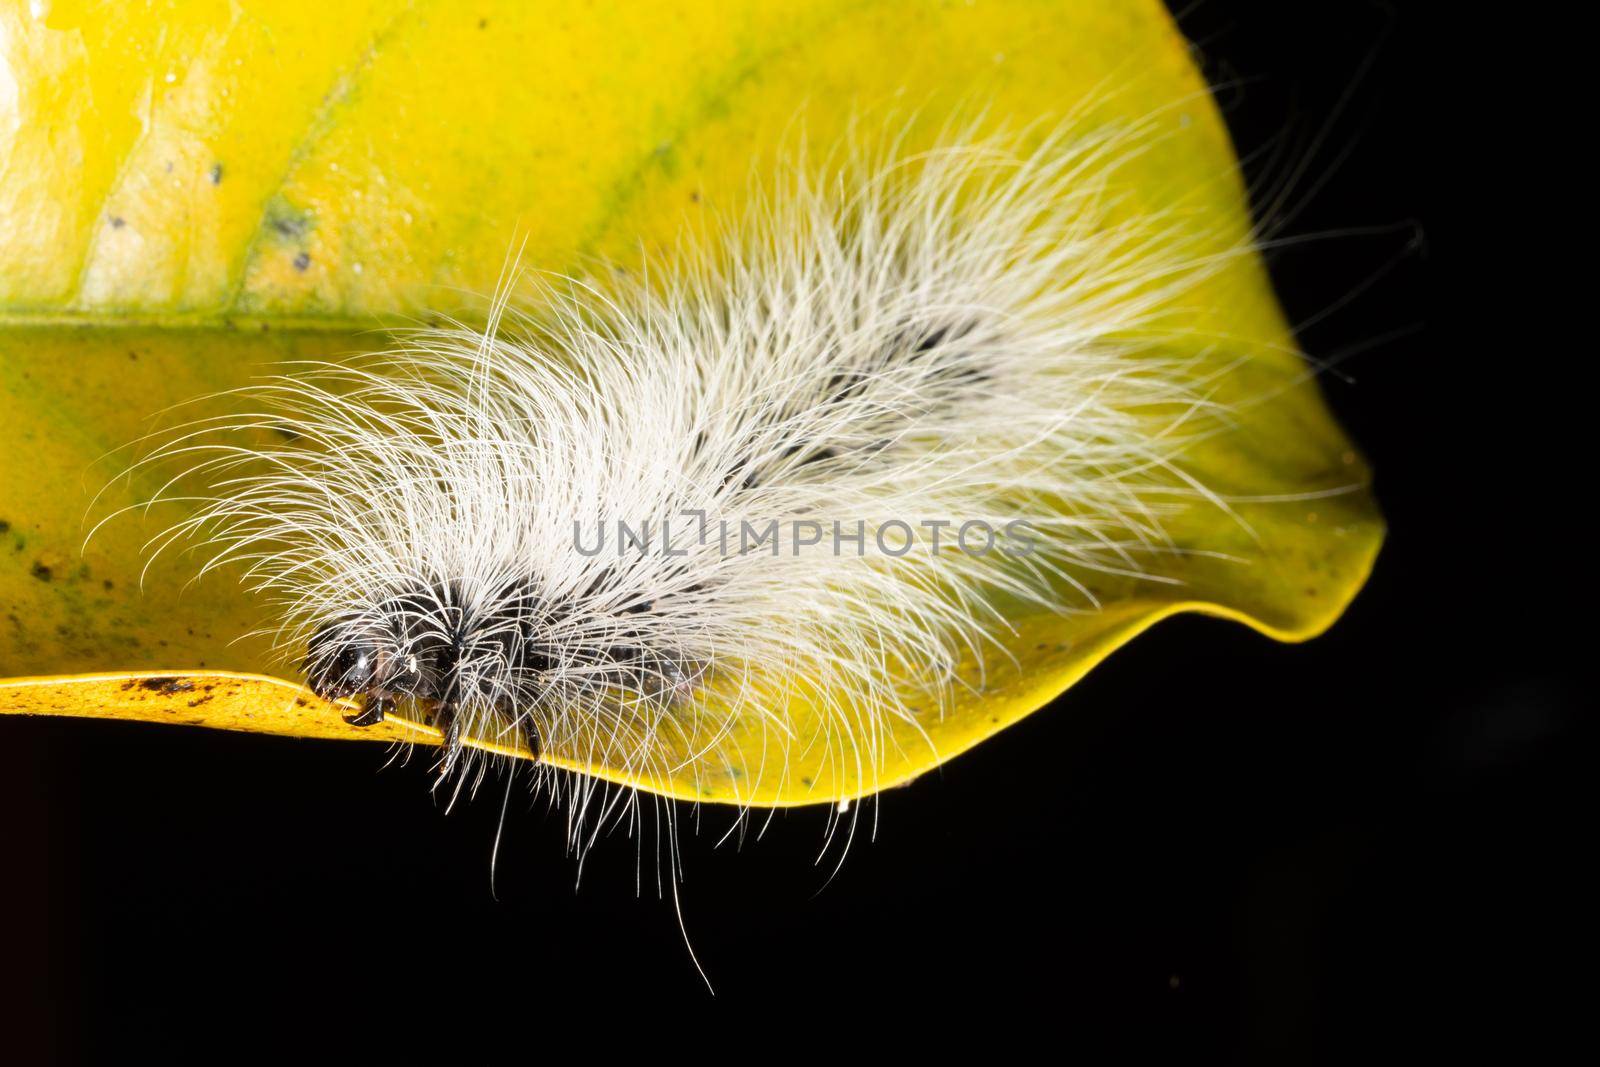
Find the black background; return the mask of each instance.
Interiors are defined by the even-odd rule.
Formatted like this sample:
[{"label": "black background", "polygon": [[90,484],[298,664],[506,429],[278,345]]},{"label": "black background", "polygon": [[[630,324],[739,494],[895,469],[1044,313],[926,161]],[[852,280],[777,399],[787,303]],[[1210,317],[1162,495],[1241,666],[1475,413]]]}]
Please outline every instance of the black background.
[{"label": "black background", "polygon": [[577,893],[560,815],[512,802],[492,899],[488,861],[500,810],[498,790],[446,817],[430,798],[425,761],[381,771],[382,749],[108,723],[0,721],[0,750],[25,754],[4,775],[6,976],[18,984],[3,1042],[41,1042],[41,1057],[106,1059],[139,1046],[225,1056],[283,1045],[317,1062],[334,1042],[366,1051],[455,1046],[452,1063],[492,1033],[530,1060],[577,1036],[596,1054],[631,1039],[738,1061],[780,1050],[827,1057],[875,1032],[893,1043],[977,1027],[996,1056],[1029,1031],[1063,1058],[1107,1041],[1125,1054],[1162,1045],[1203,1061],[1309,1062],[1359,1058],[1408,1034],[1472,1034],[1511,1010],[1492,996],[1496,981],[1536,982],[1539,948],[1561,948],[1578,784],[1576,669],[1544,607],[1570,594],[1559,567],[1525,580],[1516,568],[1542,535],[1526,524],[1540,489],[1502,469],[1492,440],[1469,450],[1439,428],[1462,386],[1486,385],[1487,367],[1469,347],[1446,358],[1424,295],[1434,271],[1424,187],[1434,116],[1425,98],[1428,29],[1412,9],[1377,3],[1205,0],[1180,16],[1202,51],[1252,175],[1270,187],[1288,162],[1309,161],[1289,233],[1343,232],[1272,257],[1279,294],[1311,354],[1346,358],[1324,387],[1347,429],[1372,459],[1392,533],[1370,585],[1331,633],[1304,646],[1280,646],[1235,625],[1197,618],[1171,620],[1118,653],[1057,703],[912,786],[881,798],[876,841],[859,840],[827,889],[819,812],[779,814],[760,841],[714,847],[727,818],[714,811],[683,842],[687,928],[719,995],[710,999],[686,955],[669,901],[634,894],[634,845],[617,836],[593,852]]}]

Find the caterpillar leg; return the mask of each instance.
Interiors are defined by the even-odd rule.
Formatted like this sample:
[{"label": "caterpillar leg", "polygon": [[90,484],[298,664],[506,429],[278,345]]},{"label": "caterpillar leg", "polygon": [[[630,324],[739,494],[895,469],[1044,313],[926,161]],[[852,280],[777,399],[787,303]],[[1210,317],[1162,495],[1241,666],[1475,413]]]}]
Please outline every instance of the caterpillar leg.
[{"label": "caterpillar leg", "polygon": [[368,727],[376,725],[384,721],[388,709],[392,706],[392,702],[382,698],[372,697],[365,702],[360,710],[342,715],[343,721],[350,725],[360,727]]},{"label": "caterpillar leg", "polygon": [[442,755],[439,766],[441,778],[447,776],[454,767],[460,755],[462,747],[461,717],[456,714],[456,704],[441,700],[435,707],[433,721],[441,736]]}]

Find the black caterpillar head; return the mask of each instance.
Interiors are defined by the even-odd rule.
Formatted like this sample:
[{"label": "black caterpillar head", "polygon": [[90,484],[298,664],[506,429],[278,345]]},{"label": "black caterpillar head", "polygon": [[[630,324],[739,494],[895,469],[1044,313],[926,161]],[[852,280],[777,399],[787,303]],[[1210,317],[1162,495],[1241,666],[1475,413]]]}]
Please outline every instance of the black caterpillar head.
[{"label": "black caterpillar head", "polygon": [[346,615],[321,625],[309,640],[303,668],[314,693],[330,701],[358,696],[389,703],[405,699],[440,700],[445,696],[447,665],[442,642],[419,643],[408,640],[406,634],[380,613]]},{"label": "black caterpillar head", "polygon": [[320,626],[309,639],[304,667],[312,690],[327,700],[365,696],[368,710],[350,720],[367,724],[381,720],[384,709],[406,699],[451,706],[471,697],[494,701],[496,679],[516,657],[524,606],[515,600],[491,613],[474,612],[465,604],[459,584],[447,583],[389,596],[369,609],[340,616]]},{"label": "black caterpillar head", "polygon": [[328,700],[364,697],[364,709],[345,718],[356,725],[375,725],[394,705],[411,700],[428,706],[450,743],[455,710],[462,705],[491,710],[507,723],[518,721],[538,700],[561,696],[562,685],[590,695],[603,691],[629,692],[659,699],[683,695],[702,673],[677,657],[656,652],[636,621],[653,606],[644,602],[613,608],[589,619],[604,636],[600,640],[556,642],[553,629],[579,621],[578,609],[546,605],[521,582],[499,589],[491,596],[475,596],[464,583],[447,581],[388,596],[368,609],[342,615],[321,625],[310,638],[303,668],[313,691]]}]

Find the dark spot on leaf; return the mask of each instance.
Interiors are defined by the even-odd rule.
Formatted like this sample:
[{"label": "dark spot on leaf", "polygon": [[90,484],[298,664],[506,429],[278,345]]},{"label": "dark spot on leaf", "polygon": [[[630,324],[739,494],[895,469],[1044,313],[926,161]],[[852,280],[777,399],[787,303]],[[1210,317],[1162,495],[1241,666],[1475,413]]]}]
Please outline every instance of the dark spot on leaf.
[{"label": "dark spot on leaf", "polygon": [[488,24],[488,18],[480,18],[478,22],[478,27],[481,31],[486,28]]},{"label": "dark spot on leaf", "polygon": [[119,216],[112,216],[109,221],[113,229],[122,229],[125,225],[125,220]]},{"label": "dark spot on leaf", "polygon": [[53,577],[53,571],[51,567],[42,561],[35,561],[31,569],[32,576],[40,581],[47,582],[51,581]]},{"label": "dark spot on leaf", "polygon": [[187,706],[193,708],[215,699],[209,694],[188,702]]},{"label": "dark spot on leaf", "polygon": [[306,252],[302,251],[294,258],[293,263],[294,268],[298,271],[304,271],[309,267],[310,261],[310,255]]},{"label": "dark spot on leaf", "polygon": [[219,162],[214,164],[210,170],[209,175],[211,181],[213,185],[219,185],[223,176],[223,165]]},{"label": "dark spot on leaf", "polygon": [[104,579],[102,583],[103,588],[108,591],[114,589],[114,582],[109,579]]},{"label": "dark spot on leaf", "polygon": [[265,219],[268,227],[280,237],[291,239],[299,238],[311,229],[311,220],[308,213],[295,207],[282,197],[277,197],[267,206]]},{"label": "dark spot on leaf", "polygon": [[145,678],[139,682],[140,687],[147,690],[168,695],[191,691],[195,688],[193,683],[183,679],[166,676]]},{"label": "dark spot on leaf", "polygon": [[7,520],[0,519],[0,535],[10,532],[10,524]]}]

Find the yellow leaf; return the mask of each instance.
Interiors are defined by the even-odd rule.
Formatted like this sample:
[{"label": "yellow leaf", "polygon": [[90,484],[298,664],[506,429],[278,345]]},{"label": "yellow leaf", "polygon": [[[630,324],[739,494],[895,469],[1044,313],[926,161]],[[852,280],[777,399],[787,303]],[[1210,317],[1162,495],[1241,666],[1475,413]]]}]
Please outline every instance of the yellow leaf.
[{"label": "yellow leaf", "polygon": [[[0,692],[0,712],[113,717],[325,738],[437,741],[430,729],[395,721],[365,731],[343,725],[338,708],[281,679],[259,630],[273,620],[223,572],[191,584],[196,563],[178,552],[160,558],[140,583],[143,539],[171,523],[171,512],[114,522],[80,554],[89,502],[109,473],[101,458],[151,429],[150,417],[170,405],[241,384],[278,360],[339,354],[382,343],[373,326],[460,305],[461,293],[492,290],[515,238],[531,266],[578,274],[602,260],[625,264],[675,239],[707,212],[731,216],[800,116],[808,139],[824,145],[864,110],[901,107],[931,126],[967,108],[1019,124],[1080,109],[1106,121],[1156,115],[1162,134],[1126,170],[1130,213],[1200,207],[1221,249],[1248,235],[1248,209],[1228,137],[1182,40],[1157,0],[824,3],[811,0],[595,5],[488,0],[470,5],[370,0],[366,3],[54,2],[0,4]],[[940,720],[895,727],[898,749],[870,776],[826,745],[736,733],[712,755],[635,784],[668,795],[766,806],[832,801],[908,780],[1039,708],[1142,629],[1180,610],[1234,618],[1283,641],[1310,638],[1332,624],[1365,579],[1383,534],[1362,463],[1320,402],[1255,257],[1238,257],[1189,293],[1193,332],[1227,340],[1205,358],[1227,368],[1217,399],[1241,404],[1237,428],[1197,446],[1184,461],[1212,489],[1244,499],[1233,517],[1198,506],[1167,524],[1183,555],[1174,587],[1099,577],[1100,613],[1064,617],[1018,612],[1013,664],[990,664],[982,697],[966,697]],[[107,508],[148,500],[160,486],[144,474],[112,488]],[[618,781],[623,772],[554,751],[548,761]]]}]

